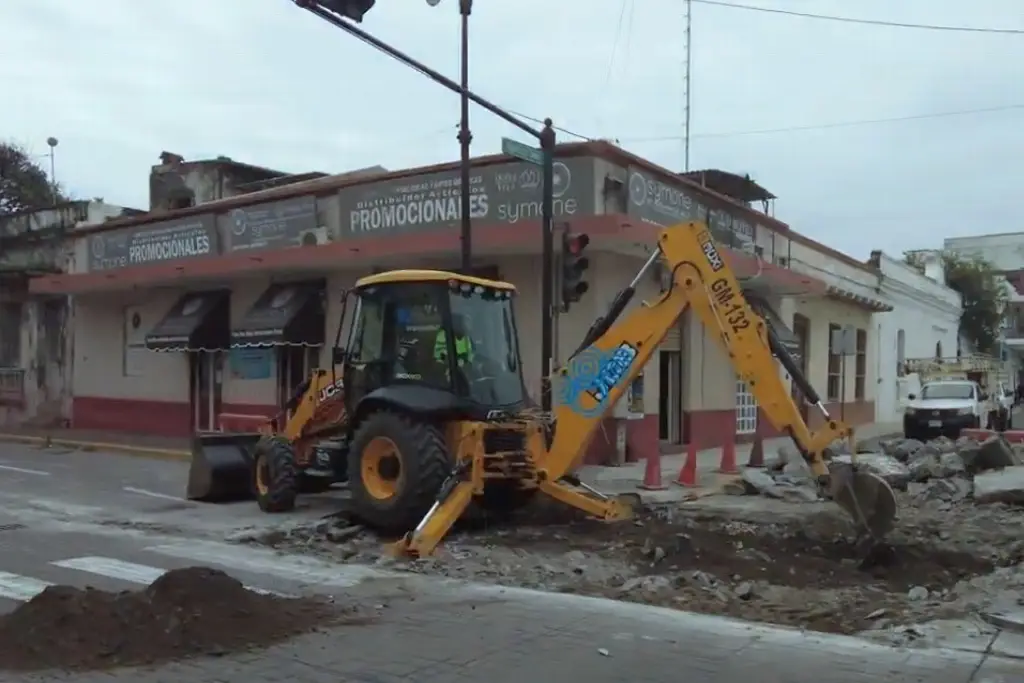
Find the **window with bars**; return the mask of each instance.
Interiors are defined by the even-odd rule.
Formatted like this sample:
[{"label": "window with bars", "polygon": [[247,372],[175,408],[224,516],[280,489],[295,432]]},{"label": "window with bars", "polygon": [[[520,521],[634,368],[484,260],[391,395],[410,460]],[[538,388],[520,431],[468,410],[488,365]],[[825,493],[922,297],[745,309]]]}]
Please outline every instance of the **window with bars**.
[{"label": "window with bars", "polygon": [[863,329],[856,329],[856,351],[855,374],[855,400],[861,401],[865,400],[866,390],[867,352],[867,332]]},{"label": "window with bars", "polygon": [[830,323],[828,342],[829,348],[827,386],[827,398],[829,402],[840,402],[842,362],[842,359],[836,346],[841,328],[839,325]]}]

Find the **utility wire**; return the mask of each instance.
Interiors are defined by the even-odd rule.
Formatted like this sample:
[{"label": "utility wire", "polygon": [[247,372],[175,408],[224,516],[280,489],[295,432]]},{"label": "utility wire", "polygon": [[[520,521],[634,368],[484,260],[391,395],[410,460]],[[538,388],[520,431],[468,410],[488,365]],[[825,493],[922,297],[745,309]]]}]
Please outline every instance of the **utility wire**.
[{"label": "utility wire", "polygon": [[886,27],[924,30],[952,32],[1019,35],[1024,35],[1024,29],[992,28],[928,24],[865,19],[831,15],[826,15],[755,6],[718,0],[692,0],[692,2],[701,4],[766,13],[819,20]]},{"label": "utility wire", "polygon": [[[857,120],[810,125],[740,131],[692,134],[690,138],[718,138],[773,134],[830,129],[922,120],[1007,111],[1024,109],[1024,104],[1015,104],[995,107],[971,109],[895,117]],[[656,142],[681,140],[683,136],[676,135],[672,136],[622,138],[623,142]]]}]

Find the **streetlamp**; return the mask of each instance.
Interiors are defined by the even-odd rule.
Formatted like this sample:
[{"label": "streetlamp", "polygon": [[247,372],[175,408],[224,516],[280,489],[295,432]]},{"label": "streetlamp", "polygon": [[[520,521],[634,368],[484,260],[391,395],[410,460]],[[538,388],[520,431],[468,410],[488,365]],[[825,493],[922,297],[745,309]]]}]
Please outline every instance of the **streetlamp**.
[{"label": "streetlamp", "polygon": [[50,173],[51,189],[51,199],[54,206],[58,203],[58,188],[55,176],[55,149],[59,142],[57,137],[49,136],[46,141],[49,148]]},{"label": "streetlamp", "polygon": [[[471,181],[471,159],[470,150],[472,139],[469,120],[469,20],[472,13],[473,0],[459,0],[461,23],[460,81],[461,91],[461,112],[458,139],[460,147],[461,199],[461,266],[464,273],[470,274],[472,267],[471,205],[470,201]],[[425,0],[429,6],[434,7],[440,5],[440,0]]]}]

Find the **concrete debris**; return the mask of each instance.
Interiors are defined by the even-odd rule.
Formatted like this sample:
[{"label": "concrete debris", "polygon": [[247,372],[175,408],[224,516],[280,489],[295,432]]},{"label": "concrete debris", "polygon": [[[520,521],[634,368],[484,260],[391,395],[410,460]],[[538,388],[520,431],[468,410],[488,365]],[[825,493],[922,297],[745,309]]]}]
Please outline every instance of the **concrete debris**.
[{"label": "concrete debris", "polygon": [[[980,504],[1001,503],[1024,504],[1024,445],[1012,445],[1000,436],[992,436],[980,443],[971,437],[961,437],[955,440],[943,436],[925,443],[916,439],[894,438],[881,439],[875,442],[878,452],[860,452],[854,457],[861,466],[881,476],[897,491],[907,491],[913,501],[938,503],[946,505],[958,504],[971,499]],[[736,495],[759,495],[770,498],[795,502],[814,502],[819,500],[818,492],[805,461],[793,446],[785,444],[767,458],[765,469],[743,471],[740,483],[728,491]],[[834,463],[850,464],[851,457],[844,443],[838,442],[832,447]],[[860,444],[857,451],[864,451],[864,445]]]},{"label": "concrete debris", "polygon": [[1007,441],[999,436],[993,436],[984,441],[978,449],[975,458],[971,461],[966,463],[968,470],[974,473],[994,469],[1013,466],[1022,464],[1021,460]]},{"label": "concrete debris", "polygon": [[910,474],[907,467],[896,459],[883,453],[860,453],[855,456],[845,455],[836,456],[832,461],[834,463],[848,465],[855,462],[861,467],[877,475],[883,479],[895,490],[905,490],[910,479]]},{"label": "concrete debris", "polygon": [[979,474],[974,477],[974,499],[978,504],[1001,503],[1024,504],[1024,465],[1015,465],[999,470],[995,470]]}]

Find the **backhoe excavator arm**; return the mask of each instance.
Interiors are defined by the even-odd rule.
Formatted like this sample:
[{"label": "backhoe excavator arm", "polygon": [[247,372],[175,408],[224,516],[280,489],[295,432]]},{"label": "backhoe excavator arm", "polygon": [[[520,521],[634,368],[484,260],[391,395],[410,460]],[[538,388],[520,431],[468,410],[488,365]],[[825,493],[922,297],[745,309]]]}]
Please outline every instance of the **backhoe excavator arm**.
[{"label": "backhoe excavator arm", "polygon": [[[580,348],[560,371],[555,434],[551,445],[539,464],[542,481],[558,481],[579,463],[603,419],[642,370],[680,316],[689,306],[729,356],[738,377],[746,382],[768,420],[778,430],[790,435],[819,478],[829,475],[822,453],[835,439],[852,436],[852,429],[831,418],[813,388],[768,324],[748,303],[737,279],[703,223],[690,222],[662,230],[656,248],[630,286],[620,292],[608,314],[595,322]],[[647,302],[622,316],[644,274],[661,258],[672,271],[672,286],[654,302]],[[773,360],[775,355],[803,395],[821,411],[826,426],[812,434]]]},{"label": "backhoe excavator arm", "polygon": [[[851,428],[831,418],[818,396],[766,320],[751,307],[734,274],[703,223],[690,222],[662,230],[656,248],[629,286],[618,294],[609,312],[594,323],[579,348],[559,372],[555,431],[549,447],[534,453],[538,488],[551,497],[607,521],[629,517],[630,511],[623,502],[599,494],[571,475],[606,416],[641,371],[683,312],[690,307],[726,352],[739,378],[746,382],[771,424],[792,437],[820,483],[830,483],[833,497],[874,537],[888,529],[895,514],[895,497],[882,479],[861,491],[862,479],[855,479],[852,466],[831,476],[824,452],[836,438],[853,437]],[[414,531],[393,546],[395,553],[421,556],[431,553],[483,484],[482,456],[478,452],[471,460],[461,459],[433,506]],[[672,283],[667,292],[623,315],[645,274],[661,259],[672,269]],[[774,363],[776,356],[802,394],[822,412],[824,427],[812,433]],[[879,497],[877,485],[888,488],[888,497]],[[582,494],[577,487],[587,489],[591,495]],[[871,506],[861,504],[872,496]]]}]

